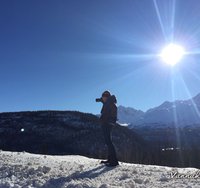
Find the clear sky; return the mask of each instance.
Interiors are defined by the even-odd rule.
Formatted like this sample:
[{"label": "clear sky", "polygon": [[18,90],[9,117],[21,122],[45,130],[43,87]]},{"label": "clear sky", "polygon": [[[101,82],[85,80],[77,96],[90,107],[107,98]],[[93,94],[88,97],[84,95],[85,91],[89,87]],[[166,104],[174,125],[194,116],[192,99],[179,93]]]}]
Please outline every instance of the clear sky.
[{"label": "clear sky", "polygon": [[[167,100],[172,101],[176,99],[187,99],[200,93],[200,60],[199,52],[200,30],[200,5],[199,0],[179,0],[173,1],[155,0],[50,0],[0,0],[0,112],[34,110],[76,110],[84,112],[99,113],[101,104],[95,102],[95,98],[100,97],[103,90],[109,90],[116,95],[118,101],[117,105],[129,106],[146,111],[148,109],[156,106]],[[172,41],[181,44],[189,53],[176,65],[172,67],[164,63],[158,55],[164,46]]]}]

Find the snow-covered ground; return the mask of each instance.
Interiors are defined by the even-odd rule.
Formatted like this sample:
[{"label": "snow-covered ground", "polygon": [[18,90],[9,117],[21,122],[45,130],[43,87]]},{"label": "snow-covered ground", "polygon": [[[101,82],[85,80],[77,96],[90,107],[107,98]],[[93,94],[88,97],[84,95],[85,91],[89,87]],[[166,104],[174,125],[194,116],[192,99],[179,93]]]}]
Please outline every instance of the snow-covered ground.
[{"label": "snow-covered ground", "polygon": [[[175,168],[158,166],[148,165],[132,164],[120,162],[120,165],[116,167],[107,167],[103,164],[100,164],[100,159],[95,159],[77,155],[55,156],[32,154],[24,152],[10,152],[0,151],[0,188],[13,187],[35,187],[54,188],[65,187],[70,188],[74,187],[81,188],[93,187],[96,188],[129,188],[140,187],[153,188],[170,187],[181,188],[185,187],[190,188],[200,188],[200,173],[198,169],[192,168]],[[188,175],[188,176],[180,178],[175,177],[175,174],[181,176]],[[194,177],[190,179],[189,175]]]}]

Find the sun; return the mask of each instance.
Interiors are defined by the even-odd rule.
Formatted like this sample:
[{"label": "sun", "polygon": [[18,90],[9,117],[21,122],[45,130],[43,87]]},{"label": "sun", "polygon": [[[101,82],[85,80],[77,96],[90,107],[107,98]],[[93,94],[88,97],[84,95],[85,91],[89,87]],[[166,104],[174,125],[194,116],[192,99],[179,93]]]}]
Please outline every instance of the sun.
[{"label": "sun", "polygon": [[160,55],[163,61],[168,64],[172,66],[176,65],[181,60],[185,53],[185,51],[184,47],[181,46],[173,43],[172,43],[168,45],[162,50],[162,51]]}]

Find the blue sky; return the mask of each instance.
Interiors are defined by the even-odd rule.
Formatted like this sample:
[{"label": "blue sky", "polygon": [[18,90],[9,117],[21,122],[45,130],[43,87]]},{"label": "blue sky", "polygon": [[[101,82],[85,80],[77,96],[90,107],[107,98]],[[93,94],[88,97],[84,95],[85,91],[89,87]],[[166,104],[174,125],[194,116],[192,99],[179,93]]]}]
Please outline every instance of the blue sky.
[{"label": "blue sky", "polygon": [[[2,0],[0,4],[0,84],[1,91],[0,96],[0,112],[34,110],[76,110],[84,112],[99,113],[101,104],[95,102],[95,98],[100,97],[103,90],[109,90],[116,95],[118,102],[117,104],[132,107],[146,111],[148,109],[156,106],[167,100],[172,101],[176,99],[187,99],[200,93],[200,78],[199,51],[200,29],[199,25],[200,15],[200,5],[198,0],[172,0],[166,1],[144,0],[57,0],[28,0],[20,0],[16,1]],[[192,54],[186,56],[174,67],[164,64],[158,56],[163,47],[171,41],[181,44]]]}]

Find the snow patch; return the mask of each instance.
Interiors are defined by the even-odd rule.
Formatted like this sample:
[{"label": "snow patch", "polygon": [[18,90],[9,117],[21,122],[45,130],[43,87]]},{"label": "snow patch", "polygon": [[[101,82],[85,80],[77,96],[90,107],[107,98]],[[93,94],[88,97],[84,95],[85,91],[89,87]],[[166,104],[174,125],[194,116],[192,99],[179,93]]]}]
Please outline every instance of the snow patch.
[{"label": "snow patch", "polygon": [[116,188],[121,187],[123,188],[150,187],[158,188],[163,187],[199,187],[200,179],[170,178],[169,174],[174,171],[175,172],[186,174],[198,172],[198,169],[192,168],[175,168],[151,165],[133,164],[121,162],[119,166],[115,167],[107,167],[103,164],[100,164],[100,159],[89,158],[78,155],[56,156],[33,154],[22,152],[10,152],[0,151],[0,187],[5,188],[19,188],[24,187],[33,188],[59,188],[63,187],[72,188],[74,187],[79,188]]}]

